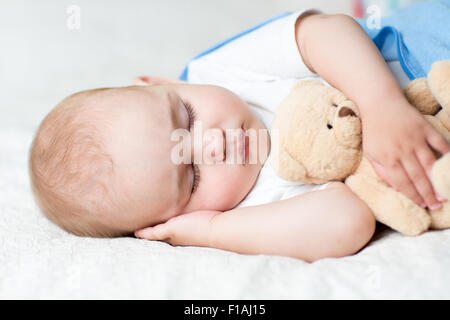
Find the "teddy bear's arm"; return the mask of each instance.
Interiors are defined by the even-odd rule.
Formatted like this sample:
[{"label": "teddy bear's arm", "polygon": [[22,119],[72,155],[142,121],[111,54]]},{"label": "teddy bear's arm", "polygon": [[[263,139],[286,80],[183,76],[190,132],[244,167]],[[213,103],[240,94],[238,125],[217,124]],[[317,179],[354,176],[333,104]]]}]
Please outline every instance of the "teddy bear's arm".
[{"label": "teddy bear's arm", "polygon": [[365,201],[374,214],[378,221],[406,235],[419,235],[428,229],[431,223],[431,219],[426,210],[422,209],[404,195],[390,187],[377,177],[368,160],[364,157],[357,172],[353,175],[348,177],[345,182],[347,186],[364,201]]}]

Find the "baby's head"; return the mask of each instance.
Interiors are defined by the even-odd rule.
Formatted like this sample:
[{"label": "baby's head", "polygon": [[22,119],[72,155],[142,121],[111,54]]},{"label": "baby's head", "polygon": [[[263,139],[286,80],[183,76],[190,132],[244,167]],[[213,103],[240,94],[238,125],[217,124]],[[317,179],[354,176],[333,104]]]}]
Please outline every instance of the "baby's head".
[{"label": "baby's head", "polygon": [[[200,210],[212,210],[225,211],[234,207],[246,196],[255,182],[269,149],[269,140],[264,141],[257,134],[252,136],[252,151],[260,156],[250,164],[246,155],[243,131],[261,132],[265,127],[238,96],[221,87],[180,83],[167,83],[161,85],[98,89],[80,92],[66,98],[46,116],[40,126],[30,151],[30,173],[33,191],[40,207],[48,218],[66,230],[79,236],[108,237],[126,235],[145,227],[164,222],[177,215]],[[203,131],[198,136],[198,128]]]}]

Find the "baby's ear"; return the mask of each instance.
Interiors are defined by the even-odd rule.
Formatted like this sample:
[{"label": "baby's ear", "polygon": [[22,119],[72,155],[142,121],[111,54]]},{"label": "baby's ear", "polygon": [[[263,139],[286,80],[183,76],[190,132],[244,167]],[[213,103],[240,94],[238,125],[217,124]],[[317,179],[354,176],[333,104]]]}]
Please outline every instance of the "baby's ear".
[{"label": "baby's ear", "polygon": [[175,83],[184,83],[183,81],[172,79],[165,78],[159,77],[155,77],[141,76],[133,79],[133,85],[138,86],[142,86],[157,85]]}]

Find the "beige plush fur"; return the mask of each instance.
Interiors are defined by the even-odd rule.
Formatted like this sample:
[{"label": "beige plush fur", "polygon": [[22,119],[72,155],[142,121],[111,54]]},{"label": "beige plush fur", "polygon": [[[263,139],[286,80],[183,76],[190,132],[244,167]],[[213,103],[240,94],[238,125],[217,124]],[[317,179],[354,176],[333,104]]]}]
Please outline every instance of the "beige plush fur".
[{"label": "beige plush fur", "polygon": [[[334,180],[344,181],[372,210],[378,221],[406,235],[418,235],[431,228],[437,229],[450,228],[450,201],[444,202],[441,210],[429,211],[418,206],[401,193],[396,191],[378,177],[371,164],[362,154],[362,128],[357,107],[338,90],[323,84],[317,80],[300,81],[292,90],[288,97],[278,107],[272,128],[274,138],[272,164],[279,176],[287,180],[318,184]],[[405,95],[411,104],[424,114],[427,120],[450,141],[450,60],[434,63],[427,78],[417,79],[411,82],[405,89]],[[434,187],[443,196],[450,200],[450,153],[437,159],[433,167],[431,176]]]}]

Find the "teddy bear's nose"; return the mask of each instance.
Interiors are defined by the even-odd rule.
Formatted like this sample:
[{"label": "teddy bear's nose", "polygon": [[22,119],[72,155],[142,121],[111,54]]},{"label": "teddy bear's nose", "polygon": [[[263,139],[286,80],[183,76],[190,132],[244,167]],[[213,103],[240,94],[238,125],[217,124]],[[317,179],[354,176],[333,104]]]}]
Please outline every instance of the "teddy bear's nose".
[{"label": "teddy bear's nose", "polygon": [[342,107],[339,111],[338,116],[341,117],[352,116],[356,116],[356,113],[351,109],[347,107]]}]

